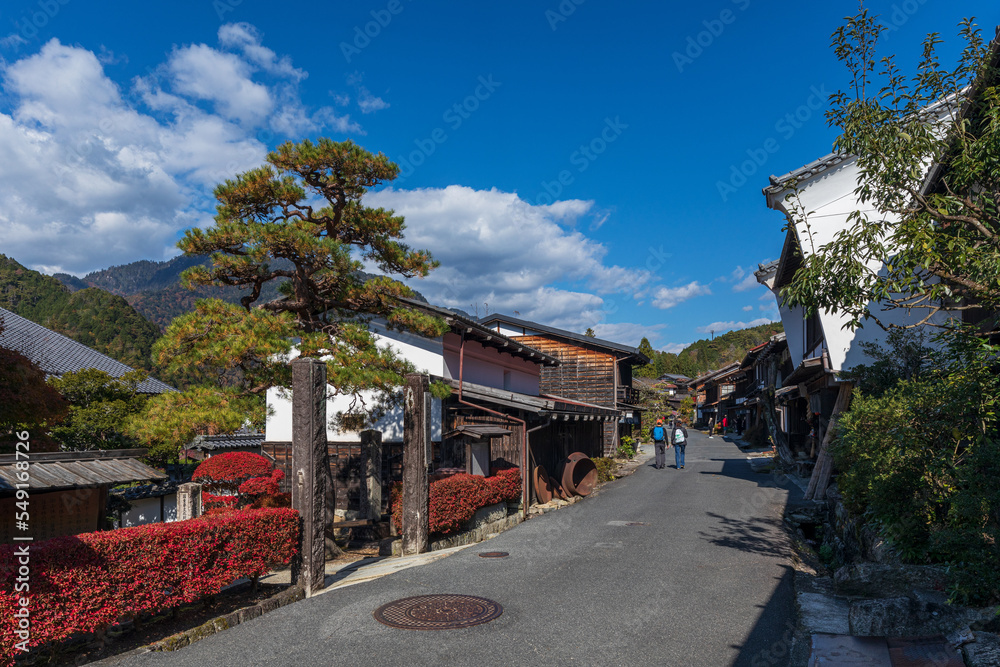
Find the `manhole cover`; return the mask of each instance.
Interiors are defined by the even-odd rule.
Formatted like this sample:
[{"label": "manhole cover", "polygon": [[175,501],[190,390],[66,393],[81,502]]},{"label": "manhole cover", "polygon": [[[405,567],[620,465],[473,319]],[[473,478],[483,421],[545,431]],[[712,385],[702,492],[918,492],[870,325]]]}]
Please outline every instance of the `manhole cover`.
[{"label": "manhole cover", "polygon": [[477,555],[482,558],[504,558],[509,556],[509,552],[497,551],[490,552],[482,552]]},{"label": "manhole cover", "polygon": [[499,617],[504,611],[499,603],[483,598],[472,596],[448,594],[436,594],[406,598],[381,606],[373,612],[374,619],[386,625],[402,629],[425,630],[443,630],[469,627],[491,621]]}]

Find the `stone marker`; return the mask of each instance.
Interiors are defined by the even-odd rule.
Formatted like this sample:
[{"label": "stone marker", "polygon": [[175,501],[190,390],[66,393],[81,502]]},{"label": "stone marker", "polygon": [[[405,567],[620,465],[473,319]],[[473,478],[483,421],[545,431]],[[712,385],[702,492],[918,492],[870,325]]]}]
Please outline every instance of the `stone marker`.
[{"label": "stone marker", "polygon": [[302,586],[307,597],[324,587],[325,569],[325,542],[327,475],[326,365],[322,361],[309,358],[299,358],[291,362],[293,374],[293,430],[291,495],[292,507],[300,511],[301,519],[301,551],[292,573],[297,584]]},{"label": "stone marker", "polygon": [[427,435],[426,422],[428,416],[424,397],[429,387],[428,376],[410,373],[406,378],[404,393],[404,443],[403,464],[402,555],[424,553],[429,550],[429,486],[427,466]]},{"label": "stone marker", "polygon": [[202,485],[197,483],[186,483],[179,485],[177,495],[177,521],[185,520],[199,517],[202,513]]},{"label": "stone marker", "polygon": [[365,469],[363,480],[364,486],[360,497],[361,505],[360,518],[377,521],[381,518],[382,510],[382,432],[374,430],[361,431],[361,454]]}]

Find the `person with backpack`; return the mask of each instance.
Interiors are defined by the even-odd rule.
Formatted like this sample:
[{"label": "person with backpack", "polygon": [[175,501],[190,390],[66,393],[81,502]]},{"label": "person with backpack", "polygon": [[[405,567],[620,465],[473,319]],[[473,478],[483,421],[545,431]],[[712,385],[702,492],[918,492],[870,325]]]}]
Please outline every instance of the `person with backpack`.
[{"label": "person with backpack", "polygon": [[675,417],[671,424],[669,431],[669,441],[674,448],[675,452],[675,463],[677,469],[684,469],[685,465],[685,452],[688,435],[687,431],[682,421]]},{"label": "person with backpack", "polygon": [[665,450],[667,443],[667,434],[663,424],[662,418],[658,418],[655,426],[652,430],[652,435],[654,443],[655,459],[654,468],[662,470],[665,466]]}]

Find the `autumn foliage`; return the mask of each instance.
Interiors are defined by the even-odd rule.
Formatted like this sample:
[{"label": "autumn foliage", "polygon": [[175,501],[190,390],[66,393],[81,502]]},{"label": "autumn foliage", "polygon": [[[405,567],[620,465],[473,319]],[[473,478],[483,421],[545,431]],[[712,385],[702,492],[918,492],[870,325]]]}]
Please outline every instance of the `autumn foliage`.
[{"label": "autumn foliage", "polygon": [[279,469],[272,469],[272,464],[266,457],[248,452],[226,452],[205,460],[195,469],[192,479],[206,487],[202,497],[205,510],[249,504],[264,496],[275,496],[279,494],[279,485],[285,474]]},{"label": "autumn foliage", "polygon": [[298,513],[290,508],[236,511],[225,515],[55,538],[29,545],[29,591],[15,591],[22,545],[0,545],[0,657],[1,665],[12,665],[15,651],[18,597],[30,599],[30,648],[37,649],[62,641],[80,633],[94,633],[144,613],[167,609],[218,593],[225,586],[242,577],[256,577],[266,574],[272,567],[289,563],[298,548]]},{"label": "autumn foliage", "polygon": [[[501,470],[496,475],[486,478],[476,475],[458,474],[430,483],[429,512],[429,533],[443,535],[455,532],[471,519],[477,510],[496,503],[518,499],[521,494],[521,474],[518,468]],[[398,531],[402,531],[402,497],[401,488],[398,484],[392,488],[392,519]]]}]

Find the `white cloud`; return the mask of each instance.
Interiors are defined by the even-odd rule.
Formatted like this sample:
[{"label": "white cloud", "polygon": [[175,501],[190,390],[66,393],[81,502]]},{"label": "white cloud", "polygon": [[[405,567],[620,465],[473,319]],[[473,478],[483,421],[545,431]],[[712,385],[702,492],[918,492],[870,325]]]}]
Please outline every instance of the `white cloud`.
[{"label": "white cloud", "polygon": [[752,272],[743,278],[740,282],[736,283],[733,287],[733,292],[742,292],[754,289],[760,286],[756,278]]},{"label": "white cloud", "polygon": [[768,290],[757,299],[761,301],[770,300],[774,301],[775,297],[774,293]]},{"label": "white cloud", "polygon": [[754,307],[751,305],[747,305],[741,309],[745,312],[750,312],[754,310]]},{"label": "white cloud", "polygon": [[308,75],[304,70],[294,67],[289,56],[278,57],[274,51],[262,45],[262,35],[255,27],[247,23],[238,23],[222,25],[218,32],[219,43],[224,47],[241,51],[246,59],[270,74],[290,79],[296,82],[304,80]]},{"label": "white cloud", "polygon": [[672,288],[665,287],[661,287],[654,292],[652,304],[657,308],[662,309],[668,309],[682,302],[695,297],[712,294],[710,288],[706,285],[702,285],[695,281],[686,285]]},{"label": "white cloud", "polygon": [[203,44],[196,44],[176,49],[171,55],[167,66],[171,85],[174,91],[185,96],[213,103],[217,112],[225,118],[258,125],[271,113],[275,105],[271,92],[266,86],[255,82],[251,79],[252,70],[250,64],[231,53],[221,52]]},{"label": "white cloud", "polygon": [[713,333],[717,335],[732,330],[737,330],[750,328],[777,321],[771,318],[763,317],[748,322],[738,321],[724,321],[716,322],[696,328],[699,333]]},{"label": "white cloud", "polygon": [[668,353],[677,354],[681,352],[691,344],[689,343],[673,343],[664,346],[660,348],[660,351]]},{"label": "white cloud", "polygon": [[521,312],[521,317],[580,332],[614,314],[618,309],[616,298],[629,298],[653,279],[649,272],[604,264],[607,248],[578,231],[560,225],[590,212],[592,203],[579,201],[559,202],[549,206],[536,206],[522,200],[517,194],[495,190],[477,190],[455,184],[441,189],[396,190],[391,188],[366,196],[365,203],[392,209],[406,218],[406,242],[414,248],[427,248],[442,265],[425,279],[411,281],[412,286],[433,302],[469,311],[473,304],[489,304],[490,312]]},{"label": "white cloud", "polygon": [[[251,80],[269,56],[258,54],[253,61],[203,45],[177,47],[154,75],[134,81],[134,95],[126,96],[104,71],[99,54],[51,40],[37,52],[0,66],[0,189],[0,245],[4,253],[31,267],[77,274],[141,258],[164,259],[177,254],[174,244],[179,230],[210,223],[214,206],[210,188],[222,180],[262,163],[268,148],[253,136],[261,123],[291,128],[330,126],[342,119],[321,110],[309,112],[298,101],[294,75],[276,55],[270,69],[287,77],[271,85]],[[243,46],[253,45],[245,32]],[[223,100],[223,90],[234,94]],[[269,110],[276,115],[264,120]]]},{"label": "white cloud", "polygon": [[390,104],[386,102],[381,98],[374,95],[364,86],[358,87],[358,97],[357,102],[360,109],[364,114],[373,113],[380,110],[388,108]]}]

